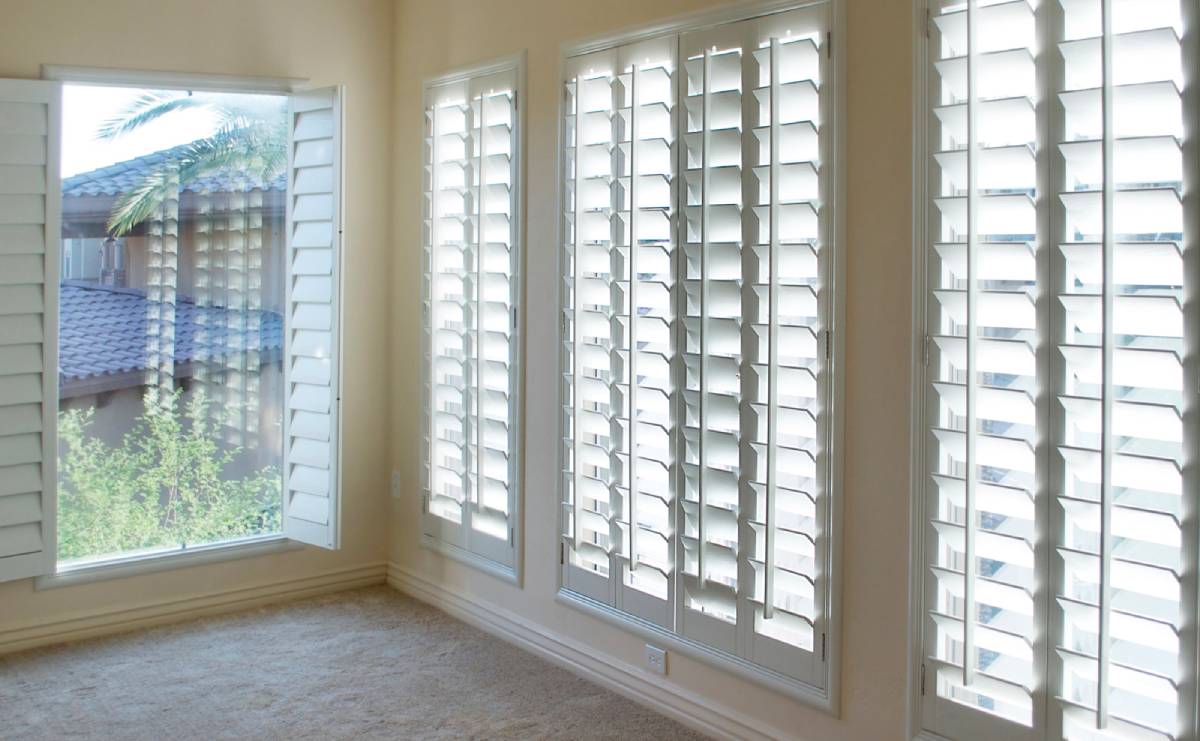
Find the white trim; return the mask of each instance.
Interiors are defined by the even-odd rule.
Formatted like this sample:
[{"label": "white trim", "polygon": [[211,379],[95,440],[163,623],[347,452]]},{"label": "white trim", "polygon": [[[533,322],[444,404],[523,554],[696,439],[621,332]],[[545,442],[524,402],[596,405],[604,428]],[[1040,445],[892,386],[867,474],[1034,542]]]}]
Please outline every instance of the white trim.
[{"label": "white trim", "polygon": [[935,738],[922,729],[922,685],[925,557],[924,553],[925,499],[922,495],[924,475],[924,402],[926,333],[925,318],[926,272],[925,256],[927,200],[927,179],[925,175],[928,86],[926,69],[929,40],[927,34],[930,21],[927,0],[913,0],[913,74],[912,242],[911,246],[912,322],[910,410],[910,466],[909,475],[910,521],[908,587],[909,631],[906,711],[908,735],[915,740]]},{"label": "white trim", "polygon": [[268,536],[206,545],[185,549],[130,556],[70,565],[46,576],[37,577],[34,582],[34,591],[39,591],[123,578],[175,569],[229,561],[303,549],[304,545],[280,535]]},{"label": "white trim", "polygon": [[662,677],[596,652],[591,646],[547,629],[521,616],[478,599],[453,593],[392,561],[387,567],[387,583],[394,588],[448,613],[454,617],[512,644],[710,736],[728,739],[773,739],[793,736],[794,732],[766,725],[758,719],[730,708],[709,698],[665,682]]},{"label": "white trim", "polygon": [[265,77],[169,71],[159,71],[83,66],[44,64],[42,68],[42,79],[63,81],[64,83],[122,87],[141,86],[157,89],[201,90],[213,92],[263,94],[287,94],[308,89],[310,85],[308,78]]},{"label": "white trim", "polygon": [[561,56],[565,58],[606,50],[616,46],[634,43],[677,33],[701,31],[719,25],[753,19],[781,12],[796,10],[828,3],[834,5],[841,4],[842,0],[759,0],[755,2],[742,2],[675,16],[660,22],[629,27],[605,34],[563,43],[560,48]]},{"label": "white trim", "polygon": [[[421,533],[420,542],[423,547],[440,555],[458,562],[520,588],[522,585],[519,571],[514,568],[470,551],[426,533]],[[514,529],[518,529],[518,525],[513,525]]]},{"label": "white trim", "polygon": [[384,583],[387,570],[386,565],[380,562],[336,569],[305,576],[242,587],[205,592],[168,600],[149,600],[129,607],[86,611],[48,622],[43,619],[35,619],[0,627],[0,655],[26,649],[69,641],[131,631],[136,629],[261,606],[273,603]]}]

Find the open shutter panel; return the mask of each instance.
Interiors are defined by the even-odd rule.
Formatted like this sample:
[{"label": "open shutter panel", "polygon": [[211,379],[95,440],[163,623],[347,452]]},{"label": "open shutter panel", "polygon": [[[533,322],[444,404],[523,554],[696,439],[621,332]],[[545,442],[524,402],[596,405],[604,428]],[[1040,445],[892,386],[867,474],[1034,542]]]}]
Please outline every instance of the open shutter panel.
[{"label": "open shutter panel", "polygon": [[827,248],[831,101],[828,91],[828,6],[821,5],[581,55],[567,60],[564,132],[563,420],[564,587],[726,653],[810,684],[820,684],[823,670],[818,654],[824,603],[823,521],[828,508],[828,376],[830,259]]},{"label": "open shutter panel", "polygon": [[340,503],[340,280],[342,237],[341,202],[342,123],[341,90],[332,88],[293,94],[289,106],[290,125],[287,218],[287,299],[285,369],[286,404],[284,426],[284,531],[289,538],[327,548],[338,548]]},{"label": "open shutter panel", "polygon": [[517,271],[520,259],[517,100],[518,62],[508,67],[427,85],[425,105],[424,271],[423,306],[426,333],[423,534],[437,542],[510,569],[515,566],[515,535],[518,476],[516,307],[518,296]]},{"label": "open shutter panel", "polygon": [[58,84],[36,81],[0,80],[0,582],[54,572],[55,566],[55,428],[57,417],[57,285],[59,233],[59,145],[61,92]]}]

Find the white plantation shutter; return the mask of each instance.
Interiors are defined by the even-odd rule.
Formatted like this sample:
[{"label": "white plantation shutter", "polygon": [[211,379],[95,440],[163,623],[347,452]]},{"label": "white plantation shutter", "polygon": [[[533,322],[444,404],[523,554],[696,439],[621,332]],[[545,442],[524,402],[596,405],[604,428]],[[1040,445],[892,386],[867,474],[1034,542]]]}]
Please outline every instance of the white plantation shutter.
[{"label": "white plantation shutter", "polygon": [[340,504],[340,402],[342,209],[342,95],[340,89],[330,88],[292,94],[289,105],[290,133],[288,146],[289,168],[287,203],[287,294],[285,355],[284,480],[284,532],[289,538],[327,548],[338,548]]},{"label": "white plantation shutter", "polygon": [[666,629],[688,640],[812,686],[823,682],[822,638],[827,600],[830,396],[828,364],[832,266],[829,252],[831,117],[827,4],[620,46],[567,59],[564,134],[564,588]]},{"label": "white plantation shutter", "polygon": [[515,568],[518,480],[517,421],[518,359],[517,329],[518,271],[520,258],[517,100],[518,60],[427,83],[425,98],[424,286],[423,306],[426,334],[423,477],[423,533],[442,547],[499,565],[509,574]]},{"label": "white plantation shutter", "polygon": [[55,509],[57,390],[57,287],[60,194],[59,164],[61,92],[58,83],[18,80],[0,80],[0,582],[54,572],[55,566]]},{"label": "white plantation shutter", "polygon": [[1196,163],[1183,157],[1200,122],[1200,108],[1185,108],[1185,57],[1195,61],[1197,6],[1189,0],[975,0],[931,4],[930,242],[928,249],[925,535],[922,725],[952,738],[1193,739],[1196,729],[1197,530],[1196,307]]}]

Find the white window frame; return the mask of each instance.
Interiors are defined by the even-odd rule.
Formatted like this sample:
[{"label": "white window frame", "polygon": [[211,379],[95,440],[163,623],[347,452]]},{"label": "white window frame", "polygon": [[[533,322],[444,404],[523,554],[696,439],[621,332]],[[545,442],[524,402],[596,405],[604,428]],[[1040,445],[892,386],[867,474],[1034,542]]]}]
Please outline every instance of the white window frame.
[{"label": "white window frame", "polygon": [[[828,501],[824,523],[827,591],[816,600],[823,600],[825,629],[813,649],[824,656],[822,681],[819,685],[803,682],[672,631],[566,588],[563,566],[566,517],[562,484],[565,431],[563,383],[558,382],[557,401],[556,471],[558,512],[554,554],[557,576],[556,601],[644,638],[837,717],[840,713],[842,594],[843,445],[845,382],[845,269],[844,244],[845,227],[846,53],[846,0],[828,0],[830,19],[829,36],[832,107],[831,145],[829,243],[831,287],[829,326],[830,349],[828,370],[830,381]],[[668,20],[576,42],[563,43],[560,50],[559,90],[563,90],[568,79],[568,61],[573,57],[635,43],[821,4],[820,0],[764,0],[682,15]],[[556,205],[559,214],[556,236],[556,312],[563,308],[565,217],[563,184],[566,174],[564,125],[566,102],[559,93],[556,153],[557,160]],[[557,321],[558,378],[566,371],[564,322]]]},{"label": "white window frame", "polygon": [[[526,106],[522,100],[526,86],[526,51],[521,51],[478,64],[459,68],[426,78],[423,83],[422,115],[424,115],[425,99],[431,89],[438,86],[503,72],[512,72],[515,78],[514,95],[516,142],[512,158],[514,170],[513,201],[516,205],[511,225],[515,236],[516,269],[513,277],[516,300],[513,333],[515,345],[514,394],[510,402],[514,429],[511,436],[514,442],[514,479],[509,485],[514,488],[513,510],[509,515],[511,532],[512,566],[503,564],[435,537],[424,531],[426,493],[422,491],[421,528],[420,543],[426,548],[519,587],[523,585],[524,563],[524,452],[525,324],[525,209],[524,184],[525,180]],[[427,365],[423,359],[422,386],[426,384]],[[419,182],[419,188],[424,195],[424,182]]]},{"label": "white window frame", "polygon": [[[56,552],[50,555],[52,571],[44,575],[33,577],[34,589],[40,591],[226,561],[257,557],[303,549],[304,545],[281,532],[156,553],[134,553],[61,568]],[[42,80],[67,84],[116,87],[137,87],[286,96],[312,89],[308,78],[263,77],[63,65],[41,65]],[[56,475],[44,484],[52,512],[57,510],[58,484]],[[47,303],[57,316],[59,299],[56,281],[47,280]],[[52,342],[55,365],[58,357],[58,335],[56,327],[46,338]],[[52,403],[56,411],[59,403],[56,381]],[[50,448],[56,452],[52,464],[57,465],[57,442]],[[47,521],[58,526],[52,513]],[[57,423],[52,438],[57,441]],[[57,529],[53,534],[57,545]]]},{"label": "white window frame", "polygon": [[[930,29],[935,0],[912,0],[913,68],[913,134],[912,317],[910,412],[910,520],[908,598],[909,602],[907,696],[907,736],[924,741],[944,741],[948,737],[926,728],[924,716],[927,693],[935,690],[926,683],[936,681],[925,668],[924,623],[927,613],[924,575],[927,568],[927,440],[926,411],[932,381],[926,362],[927,334],[929,217],[931,210],[929,123],[935,91],[929,85],[929,70],[933,62]],[[1196,580],[1197,531],[1193,504],[1192,527],[1183,524],[1183,557],[1192,559],[1181,578],[1181,602],[1192,601],[1191,614],[1183,616],[1180,654],[1190,653],[1189,670],[1180,675],[1181,703],[1187,703],[1182,694],[1191,691],[1192,725],[1184,734],[1200,731],[1200,671],[1195,622],[1200,612],[1194,589],[1188,589],[1188,579]],[[1200,28],[1185,28],[1180,42],[1185,79],[1182,100],[1184,111],[1183,169],[1185,182],[1195,182],[1200,165],[1195,154],[1200,113],[1187,114],[1200,99],[1197,51]],[[1062,726],[1049,721],[1050,710],[1038,707],[1039,697],[1049,706],[1054,702],[1053,690],[1043,686],[1055,677],[1053,669],[1043,672],[1034,690],[1035,724],[1029,728],[1029,738],[1052,738],[1051,733]],[[1059,192],[1042,160],[1038,160],[1038,186],[1051,198]],[[1200,8],[1194,0],[1180,0],[1184,23],[1200,24]],[[976,724],[970,708],[963,705],[964,719],[981,738],[992,738],[988,724]],[[1193,210],[1184,213],[1184,229],[1196,231],[1199,215],[1194,192],[1190,201]],[[1185,257],[1184,270],[1189,279],[1197,278],[1197,255]],[[1047,611],[1046,622],[1038,627],[1050,639],[1046,651],[1055,651],[1050,622],[1053,616]],[[1058,97],[1059,91],[1043,85],[1040,72],[1037,91],[1040,96]],[[1198,375],[1194,356],[1190,365],[1184,360],[1184,378],[1196,379]],[[1197,233],[1183,241],[1195,253]],[[1196,393],[1195,385],[1184,389],[1184,399]],[[1041,52],[1056,59],[1057,48]],[[1048,209],[1038,206],[1037,215],[1041,220]],[[1044,542],[1034,545],[1038,552],[1049,547]],[[1045,727],[1035,726],[1040,713]],[[1192,451],[1189,461],[1195,466],[1196,452]],[[1046,136],[1045,128],[1038,128],[1038,137]],[[1046,63],[1061,66],[1061,60]],[[1185,336],[1185,344],[1196,339]],[[1039,225],[1039,242],[1044,227]],[[1056,4],[1059,0],[1040,0]]]}]

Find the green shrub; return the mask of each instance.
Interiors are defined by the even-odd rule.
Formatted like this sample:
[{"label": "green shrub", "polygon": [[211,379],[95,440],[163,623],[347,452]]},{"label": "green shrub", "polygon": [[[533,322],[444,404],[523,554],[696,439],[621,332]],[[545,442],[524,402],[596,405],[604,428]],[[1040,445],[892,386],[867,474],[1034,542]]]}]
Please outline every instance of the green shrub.
[{"label": "green shrub", "polygon": [[88,434],[94,419],[94,409],[63,411],[59,420],[58,558],[66,560],[158,547],[196,545],[280,530],[281,476],[277,467],[267,466],[245,479],[226,478],[225,471],[244,449],[220,445],[219,438],[223,417],[214,413],[201,390],[185,403],[179,391],[165,404],[146,398],[143,412],[117,447]]}]

